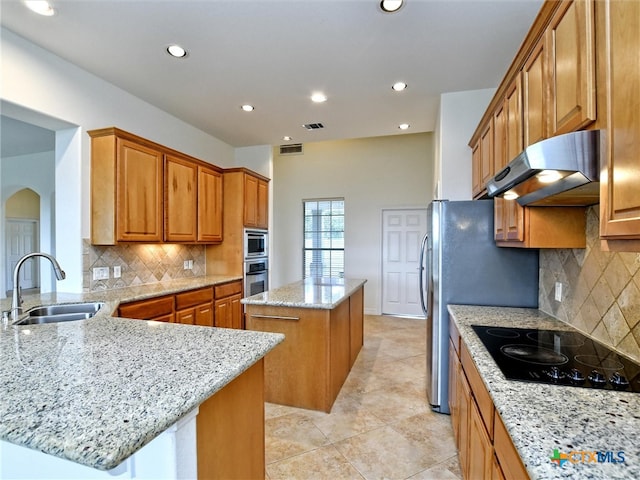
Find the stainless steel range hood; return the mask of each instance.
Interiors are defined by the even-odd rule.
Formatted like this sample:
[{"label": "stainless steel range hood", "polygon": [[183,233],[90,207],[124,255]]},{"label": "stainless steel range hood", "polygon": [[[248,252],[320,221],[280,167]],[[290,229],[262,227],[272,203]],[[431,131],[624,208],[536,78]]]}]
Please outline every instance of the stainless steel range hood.
[{"label": "stainless steel range hood", "polygon": [[603,133],[600,129],[570,133],[549,138],[528,147],[486,184],[488,195],[492,197],[503,195],[507,198],[517,198],[519,205],[538,206],[576,206],[591,205],[599,202],[599,165],[601,138]]}]

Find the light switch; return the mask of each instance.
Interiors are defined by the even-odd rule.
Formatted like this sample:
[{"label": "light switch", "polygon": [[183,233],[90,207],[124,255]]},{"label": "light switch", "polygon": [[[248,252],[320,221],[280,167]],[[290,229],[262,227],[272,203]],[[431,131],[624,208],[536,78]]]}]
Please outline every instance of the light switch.
[{"label": "light switch", "polygon": [[563,301],[562,300],[562,283],[560,282],[556,282],[555,285],[555,300],[559,302]]}]

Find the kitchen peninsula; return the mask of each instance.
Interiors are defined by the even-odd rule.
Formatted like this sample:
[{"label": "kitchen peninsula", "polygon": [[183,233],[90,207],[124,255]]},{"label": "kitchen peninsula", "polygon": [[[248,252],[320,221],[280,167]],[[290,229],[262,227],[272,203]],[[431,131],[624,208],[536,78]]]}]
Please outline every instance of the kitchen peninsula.
[{"label": "kitchen peninsula", "polygon": [[363,294],[365,279],[308,278],[241,300],[245,306],[247,330],[285,333],[285,340],[265,360],[265,400],[269,402],[329,412],[363,344],[363,328],[364,306]]},{"label": "kitchen peninsula", "polygon": [[196,471],[199,478],[264,477],[263,357],[283,339],[283,335],[118,318],[112,316],[120,301],[131,301],[230,281],[225,277],[202,277],[159,284],[83,294],[50,294],[25,296],[25,307],[54,303],[101,301],[106,303],[95,317],[85,320],[39,325],[3,327],[0,336],[0,444],[2,458],[0,478],[157,478],[194,477]]}]

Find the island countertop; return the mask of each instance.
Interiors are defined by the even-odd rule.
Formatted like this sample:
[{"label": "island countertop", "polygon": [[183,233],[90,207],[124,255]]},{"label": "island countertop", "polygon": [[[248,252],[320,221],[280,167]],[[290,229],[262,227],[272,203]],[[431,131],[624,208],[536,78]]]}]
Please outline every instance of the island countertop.
[{"label": "island countertop", "polygon": [[108,313],[121,301],[127,301],[184,290],[228,280],[203,277],[200,282],[181,282],[148,288],[137,287],[95,294],[56,294],[28,300],[36,304],[81,301],[105,300],[110,304],[91,319],[52,324],[2,327],[0,334],[0,439],[102,470],[113,468],[240,375],[283,340],[284,335],[258,332],[115,318]]},{"label": "island countertop", "polygon": [[[640,444],[637,439],[640,428],[640,395],[636,393],[553,385],[507,380],[470,325],[507,326],[518,328],[534,328],[558,330],[575,330],[570,326],[534,309],[449,305],[449,311],[471,355],[516,448],[528,472],[532,479],[621,479],[640,478]],[[580,452],[624,452],[625,463],[599,463],[591,461],[582,461]],[[562,468],[549,461],[556,449],[561,453],[579,452],[572,457],[578,462],[566,462]]]},{"label": "island countertop", "polygon": [[308,278],[303,280],[295,282],[248,297],[241,300],[242,304],[253,305],[322,309],[332,309],[366,283],[366,279],[318,278]]}]

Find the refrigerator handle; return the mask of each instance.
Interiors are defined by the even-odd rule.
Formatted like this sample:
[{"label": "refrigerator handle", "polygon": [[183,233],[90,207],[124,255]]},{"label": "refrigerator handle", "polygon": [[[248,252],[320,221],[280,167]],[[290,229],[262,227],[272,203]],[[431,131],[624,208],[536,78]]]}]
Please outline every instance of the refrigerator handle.
[{"label": "refrigerator handle", "polygon": [[426,266],[425,261],[428,238],[428,233],[423,239],[421,245],[419,260],[419,280],[420,300],[423,313],[427,316],[427,307],[425,303],[425,285],[424,283],[425,275],[424,271]]}]

